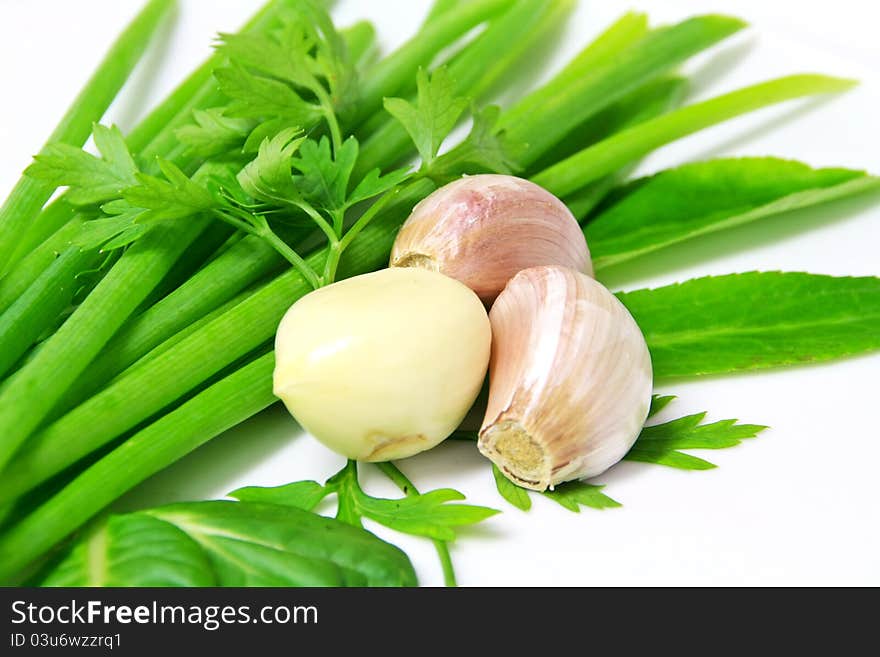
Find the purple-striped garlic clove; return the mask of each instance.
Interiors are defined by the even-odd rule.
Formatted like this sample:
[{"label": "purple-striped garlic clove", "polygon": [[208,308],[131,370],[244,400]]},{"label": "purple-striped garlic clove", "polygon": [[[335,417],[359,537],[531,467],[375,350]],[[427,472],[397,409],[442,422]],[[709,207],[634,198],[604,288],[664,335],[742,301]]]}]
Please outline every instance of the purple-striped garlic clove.
[{"label": "purple-striped garlic clove", "polygon": [[420,267],[436,271],[458,280],[474,290],[485,304],[490,305],[511,278],[523,269],[543,265],[560,265],[593,275],[588,248],[581,228],[564,203],[543,188],[527,180],[507,175],[482,174],[461,178],[438,189],[418,204],[399,232],[391,252],[390,267]]},{"label": "purple-striped garlic clove", "polygon": [[652,365],[644,336],[625,306],[599,282],[572,269],[551,266],[526,269],[512,278],[491,308],[490,319],[493,335],[488,406],[477,446],[511,481],[526,488],[542,491],[566,481],[596,476],[620,460],[636,441],[647,415],[652,395]]}]

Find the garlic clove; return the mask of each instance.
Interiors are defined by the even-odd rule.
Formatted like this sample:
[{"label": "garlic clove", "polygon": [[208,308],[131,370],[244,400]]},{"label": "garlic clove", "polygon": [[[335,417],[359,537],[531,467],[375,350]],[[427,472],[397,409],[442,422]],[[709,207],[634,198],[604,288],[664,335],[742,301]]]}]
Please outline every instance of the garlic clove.
[{"label": "garlic clove", "polygon": [[275,349],[274,391],[304,428],[325,445],[349,458],[366,461],[382,461],[403,458],[433,447],[454,431],[479,393],[486,374],[490,352],[491,332],[486,310],[475,294],[461,283],[437,273],[418,269],[393,269],[354,277],[311,292],[293,305],[282,319],[276,334]]},{"label": "garlic clove", "polygon": [[638,326],[623,304],[600,283],[574,270],[558,267],[536,267],[519,272],[507,285],[489,312],[493,335],[488,405],[478,442],[480,451],[494,462],[505,475],[520,486],[541,491],[567,480],[596,476],[624,457],[638,437],[649,410],[652,391],[652,367],[647,345]]},{"label": "garlic clove", "polygon": [[440,188],[421,201],[401,228],[393,246],[390,262],[391,267],[419,267],[440,272],[460,281],[475,291],[486,304],[490,305],[509,280],[520,270],[539,265],[557,265],[569,267],[592,275],[592,267],[583,231],[564,203],[541,187],[529,181],[509,175],[483,174],[464,177]]}]

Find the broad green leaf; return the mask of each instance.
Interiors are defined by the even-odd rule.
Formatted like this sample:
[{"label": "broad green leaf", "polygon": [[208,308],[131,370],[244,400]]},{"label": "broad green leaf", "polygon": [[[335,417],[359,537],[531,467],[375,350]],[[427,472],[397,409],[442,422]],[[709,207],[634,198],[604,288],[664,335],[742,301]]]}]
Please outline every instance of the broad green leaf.
[{"label": "broad green leaf", "polygon": [[444,67],[435,70],[430,76],[421,68],[416,79],[418,90],[415,104],[400,98],[385,98],[384,108],[403,125],[413,141],[422,159],[424,168],[429,168],[443,141],[455,126],[467,106],[468,100],[456,95],[456,85]]},{"label": "broad green leaf", "polygon": [[744,439],[752,438],[768,427],[759,425],[737,424],[737,420],[724,420],[707,424],[700,424],[707,413],[698,413],[660,424],[644,427],[631,451],[624,458],[628,460],[659,464],[681,469],[702,470],[714,468],[714,464],[700,458],[680,452],[681,449],[718,449],[736,446]]},{"label": "broad green leaf", "polygon": [[69,186],[65,199],[73,205],[88,205],[118,198],[123,189],[136,183],[137,168],[120,131],[114,126],[108,127],[96,124],[93,129],[93,139],[102,157],[97,157],[71,145],[59,143],[47,145],[25,172],[28,176],[48,182],[55,186]]},{"label": "broad green leaf", "polygon": [[880,277],[835,277],[802,273],[752,272],[701,278],[651,290],[647,289],[618,294],[644,333],[651,353],[655,378],[684,377],[817,362],[880,349]]},{"label": "broad green leaf", "polygon": [[585,230],[595,269],[599,269],[622,262],[688,239],[808,206],[826,202],[869,189],[880,189],[880,178],[868,176],[863,172],[838,168],[813,169],[801,162],[769,158],[722,159],[688,164],[631,183],[613,192],[589,222]]},{"label": "broad green leaf", "polygon": [[48,575],[45,581],[47,585],[162,586],[402,586],[416,584],[415,572],[405,554],[366,531],[290,506],[248,502],[213,501],[178,504],[111,517],[105,526],[74,546],[67,556]]},{"label": "broad green leaf", "polygon": [[853,81],[816,74],[801,74],[776,79],[750,86],[702,102],[689,105],[631,127],[588,147],[534,176],[532,180],[558,196],[565,197],[636,160],[661,146],[708,127],[735,117],[773,104],[817,94],[842,92],[853,87]]},{"label": "broad green leaf", "polygon": [[313,510],[330,491],[316,481],[299,481],[285,485],[274,487],[244,487],[231,492],[229,496],[242,501],[276,504],[286,506],[291,506],[308,511]]},{"label": "broad green leaf", "polygon": [[512,482],[493,464],[492,469],[496,487],[500,495],[512,505],[524,511],[528,511],[531,507],[531,499],[528,491]]},{"label": "broad green leaf", "polygon": [[622,505],[602,492],[604,486],[590,484],[580,481],[571,481],[559,485],[553,491],[546,491],[541,494],[561,505],[572,512],[579,513],[581,506],[602,510],[602,509],[619,507]]},{"label": "broad green leaf", "polygon": [[40,584],[44,586],[133,587],[149,586],[192,587],[216,585],[216,580],[207,555],[191,537],[173,525],[143,513],[131,513],[112,516],[76,543],[66,556],[51,571]]},{"label": "broad green leaf", "polygon": [[[728,37],[746,25],[740,20],[732,17],[708,15],[694,17],[677,24],[653,30],[641,39],[639,32],[634,40],[624,39],[613,47],[613,57],[599,57],[603,64],[576,75],[562,73],[545,88],[548,92],[525,98],[504,114],[503,124],[512,145],[525,144],[523,148],[513,152],[514,159],[527,168],[541,155],[554,145],[560,143],[570,131],[650,80],[667,73],[692,56]],[[572,111],[572,97],[579,100],[578,111]],[[575,190],[570,189],[556,194],[563,195]]]}]

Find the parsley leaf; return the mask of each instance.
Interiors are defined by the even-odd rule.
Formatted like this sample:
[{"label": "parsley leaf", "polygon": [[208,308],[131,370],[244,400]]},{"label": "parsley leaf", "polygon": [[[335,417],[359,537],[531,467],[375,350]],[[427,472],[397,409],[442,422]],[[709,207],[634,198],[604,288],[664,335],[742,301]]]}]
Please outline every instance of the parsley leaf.
[{"label": "parsley leaf", "polygon": [[231,117],[259,120],[272,117],[267,131],[264,127],[264,132],[275,132],[286,127],[310,126],[316,124],[322,115],[320,108],[304,101],[300,95],[285,83],[269,78],[252,75],[240,66],[231,65],[215,70],[215,76],[223,93],[232,100],[225,113]]},{"label": "parsley leaf", "polygon": [[385,98],[384,108],[403,125],[413,141],[422,159],[422,170],[428,170],[437,154],[444,140],[455,126],[468,104],[468,100],[457,96],[455,84],[444,67],[439,67],[430,76],[421,68],[417,76],[417,97],[415,105],[407,100],[399,98]]},{"label": "parsley leaf", "polygon": [[350,177],[359,153],[359,146],[355,137],[349,137],[335,154],[331,152],[330,140],[325,136],[318,141],[310,140],[304,142],[292,162],[293,167],[302,173],[301,186],[304,195],[314,206],[330,212],[344,211],[347,206],[346,199]]},{"label": "parsley leaf", "polygon": [[73,245],[88,250],[100,247],[105,251],[109,251],[126,246],[141,237],[147,230],[147,226],[137,222],[138,218],[144,213],[145,209],[132,207],[128,202],[122,199],[117,199],[104,204],[101,209],[107,217],[94,219],[84,222],[79,231],[71,241]]},{"label": "parsley leaf", "polygon": [[572,512],[579,513],[580,507],[584,506],[599,510],[623,506],[602,492],[604,486],[585,483],[581,481],[571,481],[560,485],[551,491],[545,491],[541,494],[551,499]]},{"label": "parsley leaf", "polygon": [[308,480],[275,487],[257,487],[253,486],[241,488],[231,492],[227,495],[241,501],[267,503],[289,506],[308,511],[313,510],[331,491],[317,482]]},{"label": "parsley leaf", "polygon": [[345,206],[350,207],[362,201],[375,197],[388,191],[410,178],[412,174],[408,169],[402,168],[391,171],[383,176],[378,168],[369,171],[348,196]]},{"label": "parsley leaf", "polygon": [[628,460],[659,464],[682,469],[699,470],[711,469],[717,466],[705,460],[679,451],[683,449],[718,449],[736,446],[744,439],[755,437],[760,432],[767,428],[761,425],[737,424],[737,420],[728,419],[708,424],[700,424],[707,413],[698,413],[660,424],[645,427],[634,446],[624,458]]},{"label": "parsley leaf", "polygon": [[505,174],[512,174],[520,168],[510,155],[510,144],[504,140],[504,131],[498,124],[501,108],[491,105],[473,112],[473,125],[467,137],[453,149],[436,160],[431,167],[431,175],[451,178],[467,173],[487,172]]},{"label": "parsley leaf", "polygon": [[392,529],[405,533],[440,540],[449,541],[455,539],[455,528],[465,525],[474,524],[498,513],[496,509],[466,504],[447,504],[466,499],[460,492],[450,489],[440,489],[398,499],[375,498],[365,493],[360,487],[357,477],[357,465],[350,462],[346,467],[328,481],[326,486],[336,492],[339,499],[338,519],[360,527],[362,517],[366,517]]},{"label": "parsley leaf", "polygon": [[284,9],[285,16],[280,28],[261,34],[244,33],[222,36],[218,50],[229,58],[230,64],[214,72],[221,91],[232,100],[226,112],[228,116],[255,119],[259,122],[245,143],[245,150],[249,151],[276,132],[291,127],[312,127],[323,117],[335,138],[339,135],[337,115],[354,99],[355,73],[343,40],[336,31],[328,14],[318,3],[303,0]]},{"label": "parsley leaf", "polygon": [[223,108],[213,108],[205,110],[195,109],[193,113],[195,124],[186,125],[177,129],[175,133],[179,141],[186,145],[189,153],[202,158],[209,158],[224,154],[240,148],[244,139],[255,127],[254,122],[248,119],[225,116]]},{"label": "parsley leaf", "polygon": [[660,395],[654,394],[652,398],[647,418],[650,418],[661,412],[667,405],[677,398],[673,395]]},{"label": "parsley leaf", "polygon": [[243,190],[252,197],[265,201],[286,204],[301,200],[301,196],[294,183],[292,172],[292,162],[293,156],[305,140],[299,129],[289,128],[282,131],[272,138],[264,140],[260,146],[257,156],[240,171],[237,179]]},{"label": "parsley leaf", "polygon": [[133,206],[147,210],[137,217],[142,222],[170,220],[184,218],[213,209],[216,205],[215,199],[207,189],[190,179],[172,162],[159,158],[158,165],[166,180],[141,173],[136,175],[139,185],[123,190],[123,198]]},{"label": "parsley leaf", "polygon": [[497,466],[493,462],[492,469],[496,487],[500,495],[512,505],[524,511],[528,511],[531,507],[531,498],[527,490],[515,484],[504,475]]},{"label": "parsley leaf", "polygon": [[108,127],[97,124],[93,127],[93,137],[101,158],[73,146],[61,143],[49,144],[26,170],[26,175],[50,183],[55,186],[68,186],[69,190],[64,198],[73,205],[90,205],[117,198],[123,189],[136,183],[137,167],[118,128],[114,126]]}]

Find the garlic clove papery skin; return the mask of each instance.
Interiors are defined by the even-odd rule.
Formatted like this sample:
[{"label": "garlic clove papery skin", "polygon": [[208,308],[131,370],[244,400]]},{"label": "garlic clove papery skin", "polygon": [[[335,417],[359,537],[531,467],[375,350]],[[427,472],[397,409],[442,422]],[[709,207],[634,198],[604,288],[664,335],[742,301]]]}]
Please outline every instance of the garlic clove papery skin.
[{"label": "garlic clove papery skin", "polygon": [[485,308],[475,294],[459,282],[437,273],[418,269],[394,269],[354,277],[317,290],[300,299],[287,311],[276,333],[275,350],[274,391],[301,425],[329,448],[349,458],[365,461],[382,461],[403,458],[435,446],[453,432],[469,410],[485,379],[490,352],[491,330]]},{"label": "garlic clove papery skin", "polygon": [[521,272],[510,281],[489,312],[493,335],[488,405],[478,442],[479,451],[492,460],[507,477],[522,487],[541,491],[566,481],[596,476],[623,458],[638,437],[648,413],[652,392],[652,366],[646,342],[637,324],[623,304],[600,283],[574,270],[557,267],[536,267]]},{"label": "garlic clove papery skin", "polygon": [[512,277],[521,270],[539,265],[561,265],[592,275],[592,265],[583,231],[565,204],[543,188],[527,180],[508,175],[480,174],[461,178],[438,189],[418,204],[399,232],[392,249],[390,263],[391,267],[420,267],[440,272],[460,281],[475,291],[485,304],[490,305]]}]

